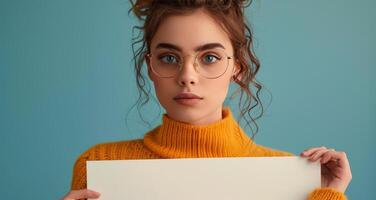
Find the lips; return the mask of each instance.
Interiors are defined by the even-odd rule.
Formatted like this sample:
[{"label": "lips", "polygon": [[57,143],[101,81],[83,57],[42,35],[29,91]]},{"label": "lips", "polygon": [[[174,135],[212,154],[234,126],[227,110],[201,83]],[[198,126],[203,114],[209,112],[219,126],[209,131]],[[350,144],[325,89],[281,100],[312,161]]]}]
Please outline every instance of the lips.
[{"label": "lips", "polygon": [[203,98],[195,94],[191,93],[182,93],[173,98],[175,101],[180,104],[184,106],[193,106],[199,103]]},{"label": "lips", "polygon": [[179,99],[203,99],[203,98],[193,93],[181,93],[173,98],[176,100]]}]

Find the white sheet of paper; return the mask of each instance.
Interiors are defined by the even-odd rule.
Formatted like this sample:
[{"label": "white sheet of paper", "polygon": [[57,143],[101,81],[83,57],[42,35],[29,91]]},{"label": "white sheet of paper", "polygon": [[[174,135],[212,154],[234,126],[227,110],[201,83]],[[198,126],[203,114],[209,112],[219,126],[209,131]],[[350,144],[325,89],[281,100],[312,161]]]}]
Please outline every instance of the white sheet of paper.
[{"label": "white sheet of paper", "polygon": [[307,160],[298,156],[290,157],[243,157],[164,159],[130,160],[113,160],[87,161],[87,188],[101,193],[100,200],[253,200],[305,200],[310,192],[321,185],[321,170],[319,162],[311,163]]}]

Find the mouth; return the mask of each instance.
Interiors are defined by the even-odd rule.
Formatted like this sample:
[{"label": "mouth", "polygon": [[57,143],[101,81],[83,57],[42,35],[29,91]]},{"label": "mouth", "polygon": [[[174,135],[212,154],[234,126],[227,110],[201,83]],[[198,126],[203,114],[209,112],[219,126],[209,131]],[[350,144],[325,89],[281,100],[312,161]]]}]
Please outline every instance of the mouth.
[{"label": "mouth", "polygon": [[182,93],[173,98],[175,101],[180,104],[186,106],[192,106],[200,102],[203,98],[204,97],[200,97],[200,96],[193,93]]}]

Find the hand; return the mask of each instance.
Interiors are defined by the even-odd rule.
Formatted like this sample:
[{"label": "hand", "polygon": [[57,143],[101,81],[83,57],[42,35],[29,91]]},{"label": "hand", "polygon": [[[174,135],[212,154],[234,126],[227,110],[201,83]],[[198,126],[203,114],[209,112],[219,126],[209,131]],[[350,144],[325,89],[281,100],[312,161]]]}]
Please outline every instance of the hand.
[{"label": "hand", "polygon": [[92,190],[87,189],[83,189],[81,190],[73,190],[71,191],[62,198],[61,200],[74,200],[90,198],[98,199],[100,195],[101,194],[97,192]]},{"label": "hand", "polygon": [[306,157],[310,161],[314,162],[320,159],[321,167],[321,187],[330,187],[344,193],[352,178],[350,166],[345,152],[338,152],[333,149],[328,149],[323,146],[321,147],[316,147],[307,149],[301,153],[301,157]]}]

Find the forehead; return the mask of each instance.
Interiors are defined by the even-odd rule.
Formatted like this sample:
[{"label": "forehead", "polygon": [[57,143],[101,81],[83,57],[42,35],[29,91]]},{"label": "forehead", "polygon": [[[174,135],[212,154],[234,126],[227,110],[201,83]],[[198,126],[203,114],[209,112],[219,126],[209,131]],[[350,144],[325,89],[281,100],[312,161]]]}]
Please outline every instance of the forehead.
[{"label": "forehead", "polygon": [[151,42],[151,49],[154,50],[159,43],[170,43],[180,47],[183,51],[188,52],[194,52],[194,49],[198,46],[209,43],[219,43],[223,45],[228,53],[232,52],[231,42],[227,34],[223,29],[220,24],[216,22],[213,18],[204,11],[200,9],[186,15],[180,15],[170,16],[164,19],[159,26],[158,29]]}]

